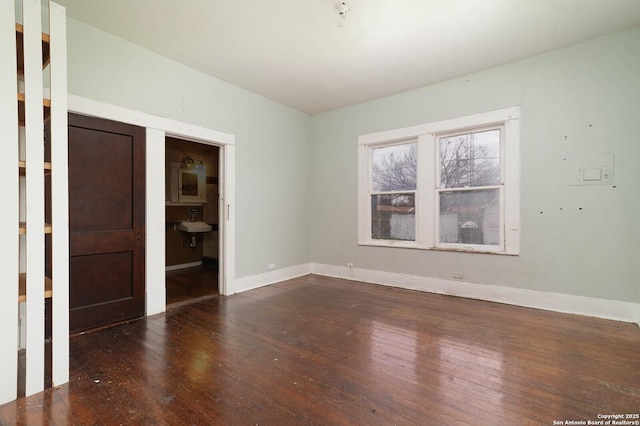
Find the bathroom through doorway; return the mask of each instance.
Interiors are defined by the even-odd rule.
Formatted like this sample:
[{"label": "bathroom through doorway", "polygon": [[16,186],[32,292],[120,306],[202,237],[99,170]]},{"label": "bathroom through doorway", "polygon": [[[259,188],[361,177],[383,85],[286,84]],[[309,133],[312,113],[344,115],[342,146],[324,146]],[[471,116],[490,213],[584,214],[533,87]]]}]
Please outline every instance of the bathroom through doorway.
[{"label": "bathroom through doorway", "polygon": [[220,213],[219,209],[220,147],[166,136],[165,141],[165,212],[166,306],[170,307],[210,297],[214,297],[219,294],[219,281],[220,238],[219,233]]}]

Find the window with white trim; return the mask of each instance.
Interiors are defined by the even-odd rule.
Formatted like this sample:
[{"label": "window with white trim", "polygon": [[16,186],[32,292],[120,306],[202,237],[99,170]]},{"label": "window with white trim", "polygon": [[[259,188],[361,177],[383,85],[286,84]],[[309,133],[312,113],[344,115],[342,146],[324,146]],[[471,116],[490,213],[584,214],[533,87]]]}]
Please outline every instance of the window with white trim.
[{"label": "window with white trim", "polygon": [[359,228],[358,232],[359,244],[368,245],[508,254],[518,254],[520,234],[519,191],[519,106],[497,111],[372,134],[359,136]]}]

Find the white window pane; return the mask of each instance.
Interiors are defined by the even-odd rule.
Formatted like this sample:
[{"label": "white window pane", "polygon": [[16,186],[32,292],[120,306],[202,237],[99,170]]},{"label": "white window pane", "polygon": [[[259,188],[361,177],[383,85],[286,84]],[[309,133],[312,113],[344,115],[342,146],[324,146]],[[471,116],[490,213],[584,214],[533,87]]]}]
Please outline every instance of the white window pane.
[{"label": "white window pane", "polygon": [[412,143],[375,148],[372,151],[372,170],[373,192],[416,190],[417,168],[417,143]]},{"label": "white window pane", "polygon": [[383,195],[373,195],[371,199],[372,225],[372,238],[377,239],[394,240],[415,241],[415,194],[385,194]]},{"label": "white window pane", "polygon": [[499,245],[501,224],[500,205],[500,193],[498,189],[486,190],[444,192],[440,193],[439,238],[440,243],[453,243],[487,245]]},{"label": "white window pane", "polygon": [[441,187],[447,188],[462,187],[472,187],[494,185],[500,184],[501,178],[500,149],[500,130],[495,130],[470,133],[440,138],[439,144],[440,156],[440,169]]}]

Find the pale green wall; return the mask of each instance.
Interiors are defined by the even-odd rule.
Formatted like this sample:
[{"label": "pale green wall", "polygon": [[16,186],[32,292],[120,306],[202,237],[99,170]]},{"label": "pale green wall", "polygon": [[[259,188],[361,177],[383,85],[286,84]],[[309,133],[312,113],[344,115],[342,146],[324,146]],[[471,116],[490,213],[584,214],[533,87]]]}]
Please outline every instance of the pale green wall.
[{"label": "pale green wall", "polygon": [[[344,266],[350,261],[361,268],[448,279],[453,271],[464,271],[466,281],[627,301],[640,302],[640,163],[640,27],[632,30],[420,89],[319,115],[313,117],[312,178],[311,260],[316,263]],[[357,246],[357,135],[473,114],[517,105],[521,106],[522,196],[521,210],[522,232],[521,256],[516,257]],[[569,161],[576,154],[615,152],[615,187],[569,187]]]},{"label": "pale green wall", "polygon": [[266,272],[268,263],[274,263],[278,269],[309,262],[309,217],[308,198],[310,117],[302,113],[205,75],[151,52],[100,31],[76,20],[68,18],[68,91],[72,94],[233,134],[236,138],[236,277],[242,277]]},{"label": "pale green wall", "polygon": [[[69,93],[195,124],[236,135],[237,149],[237,229],[236,276],[243,277],[265,272],[268,262],[279,268],[311,262],[345,266],[348,261],[361,268],[447,279],[453,271],[465,272],[465,281],[639,302],[640,234],[637,224],[640,213],[637,185],[640,180],[640,142],[636,131],[640,108],[640,28],[431,86],[312,117],[207,76],[69,18]],[[357,135],[521,105],[522,151],[522,249],[519,257],[366,247],[357,246]],[[575,154],[615,152],[615,187],[573,187],[568,185],[569,161]]]}]

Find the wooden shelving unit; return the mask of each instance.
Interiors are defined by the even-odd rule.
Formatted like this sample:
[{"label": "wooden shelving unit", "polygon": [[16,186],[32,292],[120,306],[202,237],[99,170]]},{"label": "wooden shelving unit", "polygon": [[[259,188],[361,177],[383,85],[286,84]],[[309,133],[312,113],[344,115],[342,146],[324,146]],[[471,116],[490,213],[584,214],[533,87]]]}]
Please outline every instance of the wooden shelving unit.
[{"label": "wooden shelving unit", "polygon": [[[24,58],[23,25],[15,23],[16,35],[16,39],[17,69],[17,74],[24,77]],[[42,32],[42,56],[43,68],[47,66],[50,60],[50,48],[49,50],[50,42],[49,35]]]},{"label": "wooden shelving unit", "polygon": [[[26,273],[20,273],[19,276],[19,299],[18,297],[19,302],[26,302]],[[45,287],[45,298],[50,298],[52,295],[52,281],[50,278],[45,276],[44,278],[45,282],[44,281]]]},{"label": "wooden shelving unit", "polygon": [[[20,24],[15,24],[16,34],[17,75],[24,77],[24,59],[23,26]],[[49,64],[50,58],[50,39],[48,34],[42,33],[42,57],[43,69]],[[18,104],[18,110],[19,122],[21,126],[24,126],[24,94],[18,92],[17,96]],[[49,117],[51,102],[47,99],[43,99],[43,109],[45,120]]]},{"label": "wooden shelving unit", "polygon": [[[20,222],[19,227],[19,234],[21,235],[25,235],[26,233],[27,227],[26,222]],[[45,234],[51,234],[52,232],[52,225],[48,223],[45,223],[44,230]]]},{"label": "wooden shelving unit", "polygon": [[[25,111],[24,102],[25,98],[23,93],[17,92],[18,112],[18,121],[20,126],[24,126],[25,122]],[[43,115],[45,120],[49,119],[50,114],[50,110],[51,104],[50,100],[45,98],[43,101]]]},{"label": "wooden shelving unit", "polygon": [[[0,337],[0,349],[3,361],[0,365],[0,405],[23,396],[35,395],[46,387],[68,383],[68,315],[68,227],[64,226],[68,217],[67,203],[68,181],[67,162],[68,158],[66,121],[67,109],[66,11],[64,7],[52,1],[0,1],[0,56],[0,123],[4,130],[5,154],[0,159],[8,198],[14,200],[2,210],[5,223],[17,223],[17,230],[9,228],[0,233],[0,239],[7,262],[2,278],[5,285],[0,287],[0,316],[4,327]],[[59,223],[54,234],[52,224],[55,220]]]},{"label": "wooden shelving unit", "polygon": [[[24,77],[24,27],[20,24],[15,24],[16,38],[17,74],[19,79]],[[50,38],[48,34],[42,33],[42,69],[46,68],[49,64],[50,60]],[[18,116],[18,126],[25,127],[25,94],[18,91],[17,94]],[[27,278],[27,273],[19,273],[19,302],[26,302],[27,298],[26,286]],[[45,291],[44,292],[45,299],[52,298],[52,281],[50,277],[44,276]],[[45,98],[42,100],[43,108],[43,117],[44,121],[50,119],[51,101]],[[19,176],[23,177],[27,176],[27,170],[28,166],[26,161],[18,161]],[[26,235],[27,231],[27,226],[26,222],[19,222],[18,235]],[[44,173],[45,177],[50,175],[52,171],[52,166],[51,162],[45,161],[44,166]],[[52,226],[49,222],[44,224],[44,234],[52,234]]]},{"label": "wooden shelving unit", "polygon": [[[26,169],[27,169],[25,161],[19,161],[18,166],[19,164],[19,170],[20,176],[26,176]],[[45,162],[44,165],[44,170],[45,176],[50,175],[52,170],[52,164],[49,162]]]}]

